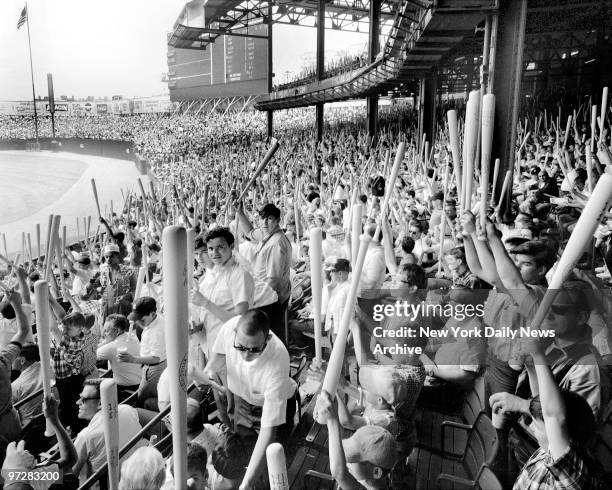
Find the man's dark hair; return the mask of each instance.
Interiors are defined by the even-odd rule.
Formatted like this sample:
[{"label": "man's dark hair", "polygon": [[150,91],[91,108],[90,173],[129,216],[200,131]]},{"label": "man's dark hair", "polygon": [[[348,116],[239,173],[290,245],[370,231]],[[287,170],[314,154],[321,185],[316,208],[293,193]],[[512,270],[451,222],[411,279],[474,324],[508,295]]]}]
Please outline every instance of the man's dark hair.
[{"label": "man's dark hair", "polygon": [[119,314],[110,314],[105,318],[105,323],[110,322],[113,327],[124,332],[128,331],[130,326],[129,321],[126,316]]},{"label": "man's dark hair", "polygon": [[224,239],[230,248],[234,243],[234,236],[227,227],[217,227],[219,228],[214,228],[206,233],[204,240],[205,243],[208,244],[208,242],[216,238],[220,238]]},{"label": "man's dark hair", "polygon": [[259,212],[259,216],[262,218],[265,218],[270,216],[276,219],[280,219],[280,213],[281,215],[280,209],[275,206],[274,204],[269,203],[264,206],[263,206]]},{"label": "man's dark hair", "polygon": [[226,429],[217,439],[212,455],[212,461],[214,468],[222,477],[234,480],[242,479],[249,463],[251,454],[256,442],[256,437],[243,437]]},{"label": "man's dark hair", "polygon": [[74,312],[66,314],[62,320],[63,325],[72,326],[84,327],[86,322],[85,317],[82,313],[78,312]]},{"label": "man's dark hair", "polygon": [[16,314],[15,311],[10,303],[7,299],[4,299],[0,304],[0,315],[6,319],[9,320],[16,318]]},{"label": "man's dark hair", "polygon": [[252,309],[243,314],[238,323],[239,326],[246,335],[253,336],[262,331],[266,337],[269,333],[270,329],[270,323],[268,315],[263,311],[256,309]]},{"label": "man's dark hair", "polygon": [[[201,472],[204,475],[207,471],[206,465],[208,457],[206,449],[199,444],[193,442],[187,443],[187,467],[190,469],[194,469]],[[173,474],[174,476],[174,465],[172,465]]]},{"label": "man's dark hair", "polygon": [[412,253],[413,250],[415,246],[415,241],[409,236],[404,236],[401,241],[401,246],[402,250],[406,253]]},{"label": "man's dark hair", "polygon": [[19,355],[24,358],[27,362],[32,363],[40,361],[39,349],[37,345],[33,343],[28,343],[23,346]]},{"label": "man's dark hair", "polygon": [[86,379],[83,383],[83,387],[89,386],[93,386],[96,390],[97,392],[97,396],[100,397],[100,386],[101,384],[104,380],[104,378],[89,378],[91,379]]},{"label": "man's dark hair", "polygon": [[432,201],[437,201],[435,200],[443,201],[444,199],[444,192],[437,192],[439,193],[435,193],[432,197]]},{"label": "man's dark hair", "polygon": [[417,286],[418,289],[426,289],[427,285],[427,277],[422,267],[416,264],[402,264],[399,269],[399,273],[403,276],[403,280],[406,285],[411,286]]},{"label": "man's dark hair", "polygon": [[552,267],[556,260],[556,254],[545,241],[539,240],[531,240],[526,242],[525,242],[510,250],[510,254],[515,254],[527,255],[533,257],[537,267],[545,266],[548,271]]},{"label": "man's dark hair", "polygon": [[466,263],[466,259],[464,247],[454,247],[444,255],[448,255],[452,256],[457,259],[463,261],[461,262]]}]

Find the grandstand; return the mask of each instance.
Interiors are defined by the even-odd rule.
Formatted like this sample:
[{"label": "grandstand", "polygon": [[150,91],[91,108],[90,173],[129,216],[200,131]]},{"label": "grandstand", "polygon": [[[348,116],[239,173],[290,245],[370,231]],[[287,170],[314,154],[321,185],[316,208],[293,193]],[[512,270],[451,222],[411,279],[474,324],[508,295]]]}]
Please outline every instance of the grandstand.
[{"label": "grandstand", "polygon": [[[50,390],[32,381],[26,394],[7,403],[26,448],[67,475],[65,488],[140,488],[441,489],[555,488],[575,479],[577,488],[609,488],[612,454],[612,178],[611,116],[608,102],[611,2],[567,0],[193,0],[185,4],[168,35],[168,98],[110,101],[68,102],[52,126],[42,100],[37,131],[32,124],[30,103],[7,103],[0,117],[0,150],[36,150],[35,158],[48,158],[47,150],[130,159],[152,179],[114,190],[114,204],[93,185],[77,189],[92,205],[74,237],[60,237],[64,216],[43,220],[37,248],[24,239],[35,228],[6,230],[22,250],[0,250],[0,317],[1,351],[18,359],[36,321],[38,350],[49,355],[41,334],[47,327],[55,337],[57,350],[74,348],[65,365],[57,359],[46,369],[59,380],[60,419],[34,403]],[[315,67],[289,81],[275,85],[272,46],[274,24],[309,26],[317,31]],[[367,52],[334,60],[324,58],[326,29],[368,32]],[[3,368],[0,387],[9,393],[10,374],[28,379],[29,360],[23,357],[21,374]],[[78,421],[64,413],[71,395],[80,396]],[[81,334],[68,338],[75,311],[84,313]],[[546,345],[518,332],[547,332]],[[54,437],[44,437],[46,421],[53,425]],[[66,376],[82,391],[66,390]],[[49,309],[40,288],[51,296]]]}]

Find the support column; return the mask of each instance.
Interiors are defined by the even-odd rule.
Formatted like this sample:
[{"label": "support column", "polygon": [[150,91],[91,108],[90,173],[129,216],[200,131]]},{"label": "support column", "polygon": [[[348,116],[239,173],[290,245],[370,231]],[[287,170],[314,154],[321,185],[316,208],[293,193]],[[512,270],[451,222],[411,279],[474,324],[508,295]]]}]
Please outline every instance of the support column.
[{"label": "support column", "polygon": [[[380,41],[379,37],[380,33],[381,7],[381,0],[370,0],[370,10],[369,41],[368,47],[369,51],[369,63],[374,62],[380,51]],[[367,98],[368,133],[371,139],[372,145],[376,144],[378,136],[378,95],[372,95]]]},{"label": "support column", "polygon": [[[316,72],[317,80],[320,81],[324,78],[325,62],[324,54],[325,52],[325,0],[318,0],[317,23],[317,34],[316,57]],[[317,142],[321,142],[323,138],[323,127],[324,103],[316,103],[316,128]],[[318,172],[320,175],[320,168]]]},{"label": "support column", "polygon": [[[523,72],[523,56],[527,9],[527,0],[501,0],[499,10],[496,55],[497,59],[505,61],[497,65],[493,87],[493,93],[496,97],[495,123],[493,148],[497,149],[501,162],[498,180],[495,184],[498,191],[500,191],[507,171],[514,172],[515,148],[517,134],[516,129],[520,104],[520,91]],[[505,197],[505,209],[508,209],[512,189],[508,188],[508,193]]]},{"label": "support column", "polygon": [[[436,101],[437,79],[437,72],[435,68],[428,77],[420,80],[419,93],[419,129],[418,131],[419,137],[418,141],[420,146],[424,133],[431,146],[434,138],[436,119]],[[418,151],[422,151],[421,147]]]},{"label": "support column", "polygon": [[[268,47],[267,51],[268,63],[268,93],[272,93],[274,75],[273,70],[273,30],[272,3],[270,0],[268,8]],[[273,110],[267,110],[267,134],[270,139],[273,135]]]}]

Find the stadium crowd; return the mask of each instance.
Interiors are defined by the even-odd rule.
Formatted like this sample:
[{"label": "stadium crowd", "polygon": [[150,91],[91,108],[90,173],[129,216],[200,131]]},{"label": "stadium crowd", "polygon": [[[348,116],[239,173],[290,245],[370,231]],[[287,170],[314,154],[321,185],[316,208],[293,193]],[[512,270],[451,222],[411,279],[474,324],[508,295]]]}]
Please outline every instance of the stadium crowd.
[{"label": "stadium crowd", "polygon": [[[484,398],[470,430],[494,424],[499,447],[489,462],[479,461],[473,480],[490,468],[506,488],[610,488],[602,451],[609,443],[611,403],[611,214],[605,212],[586,252],[567,274],[540,328],[554,333],[545,339],[511,336],[530,327],[571,235],[595,186],[612,165],[607,138],[591,134],[589,104],[578,98],[561,114],[575,116],[565,131],[557,114],[531,110],[520,125],[514,174],[507,181],[512,199],[505,202],[503,189],[496,189],[482,217],[478,184],[466,203],[457,188],[445,125],[439,125],[436,141],[423,145],[415,139],[416,114],[408,107],[381,110],[380,136],[374,144],[366,134],[364,117],[354,108],[326,110],[325,140],[317,145],[310,108],[274,114],[279,150],[242,199],[237,199],[268,149],[263,115],[248,111],[230,116],[181,114],[158,116],[57,118],[57,136],[129,140],[158,179],[144,195],[127,193],[123,209],[99,220],[104,231],[61,251],[49,276],[54,393],[42,402],[42,368],[36,340],[35,282],[46,276],[44,258],[8,263],[0,287],[0,444],[6,488],[30,488],[30,484],[8,481],[7,470],[32,471],[61,468],[64,488],[76,488],[106,465],[100,385],[104,376],[113,378],[118,387],[120,447],[137,438],[122,458],[120,489],[160,489],[174,486],[168,438],[173,429],[167,415],[171,403],[164,331],[169,328],[189,328],[187,459],[189,488],[268,488],[265,452],[271,442],[282,441],[290,461],[295,455],[295,421],[307,421],[295,413],[313,408],[315,420],[327,427],[329,471],[341,488],[417,488],[419,456],[426,445],[423,420],[430,413],[460,413],[466,399],[484,385]],[[169,325],[164,312],[162,235],[171,223],[195,229],[194,262],[190,264],[189,325]],[[326,376],[330,352],[346,341],[346,352],[336,392],[319,391],[313,403],[302,382],[320,383]],[[319,313],[310,299],[313,287],[309,237],[316,227],[322,230],[323,307]],[[33,133],[29,118],[2,119],[0,138],[25,138]],[[397,180],[390,184],[392,163],[399,142],[407,143]],[[312,359],[319,314],[323,329],[324,359]],[[357,284],[356,305],[345,315],[352,284]],[[307,372],[291,366],[305,356],[311,362]],[[369,236],[368,248],[361,253],[356,236]],[[413,315],[389,314],[401,302]],[[350,319],[348,334],[343,329],[344,317]],[[431,335],[405,333],[411,328]],[[105,487],[104,475],[94,484]],[[47,424],[55,436],[46,438]]]}]

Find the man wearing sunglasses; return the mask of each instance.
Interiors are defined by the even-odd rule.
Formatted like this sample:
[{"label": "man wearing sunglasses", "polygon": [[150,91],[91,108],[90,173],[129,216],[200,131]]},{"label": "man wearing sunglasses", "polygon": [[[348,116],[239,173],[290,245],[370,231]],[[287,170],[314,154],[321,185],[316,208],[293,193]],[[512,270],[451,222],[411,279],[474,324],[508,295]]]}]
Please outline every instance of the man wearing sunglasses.
[{"label": "man wearing sunglasses", "polygon": [[266,314],[259,310],[251,309],[241,316],[237,316],[225,323],[218,333],[213,349],[212,357],[202,374],[210,378],[216,379],[217,375],[227,369],[227,379],[222,381],[226,388],[228,399],[228,415],[233,424],[233,431],[243,437],[257,435],[257,441],[240,488],[250,488],[257,480],[265,466],[265,450],[270,443],[287,438],[291,430],[296,406],[295,399],[296,385],[290,377],[289,354],[282,342],[270,329],[270,323]]},{"label": "man wearing sunglasses", "polygon": [[[73,468],[73,472],[77,477],[84,469],[84,478],[89,477],[102,466],[106,463],[106,452],[104,434],[104,419],[102,409],[100,390],[101,378],[87,379],[77,400],[78,417],[89,424],[80,431],[74,443],[78,456],[77,462]],[[139,422],[138,413],[135,408],[124,404],[118,404],[119,447],[122,447],[136,435],[142,428]],[[139,443],[123,457],[127,458],[137,448],[143,445]]]}]

